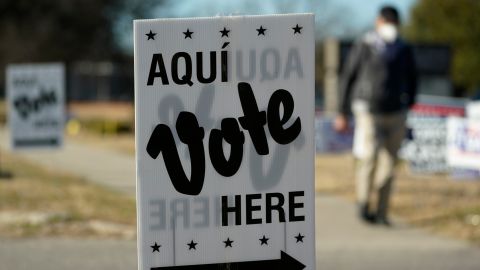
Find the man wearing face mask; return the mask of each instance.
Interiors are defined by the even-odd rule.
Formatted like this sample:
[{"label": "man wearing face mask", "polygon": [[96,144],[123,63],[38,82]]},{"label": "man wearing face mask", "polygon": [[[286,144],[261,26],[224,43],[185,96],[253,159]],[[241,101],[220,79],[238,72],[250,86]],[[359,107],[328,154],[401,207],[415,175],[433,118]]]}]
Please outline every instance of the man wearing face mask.
[{"label": "man wearing face mask", "polygon": [[[340,97],[339,112],[334,123],[334,128],[339,132],[344,132],[347,128],[348,116],[352,111],[355,118],[354,153],[358,159],[356,171],[356,194],[360,218],[370,223],[389,225],[387,215],[392,183],[394,178],[394,168],[397,158],[397,154],[405,134],[405,126],[407,110],[415,103],[416,87],[416,71],[412,48],[398,36],[398,31],[400,20],[398,12],[394,7],[384,6],[380,11],[376,21],[376,30],[367,33],[353,45],[342,71],[340,83]],[[371,211],[369,203],[372,190],[378,191],[375,213]]]}]

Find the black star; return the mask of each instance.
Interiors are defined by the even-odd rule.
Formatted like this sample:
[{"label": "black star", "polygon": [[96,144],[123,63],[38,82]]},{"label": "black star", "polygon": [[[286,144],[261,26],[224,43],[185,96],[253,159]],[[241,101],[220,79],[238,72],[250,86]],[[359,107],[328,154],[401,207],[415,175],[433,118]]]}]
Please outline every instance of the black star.
[{"label": "black star", "polygon": [[185,39],[188,38],[192,39],[192,34],[195,32],[191,32],[187,27],[187,31],[182,33],[185,35]]},{"label": "black star", "polygon": [[189,243],[186,244],[189,246],[189,250],[193,249],[196,250],[196,245],[199,243],[195,243],[193,240]]},{"label": "black star", "polygon": [[264,234],[263,237],[259,239],[261,241],[261,245],[268,245],[268,242],[266,242],[270,239],[268,238],[266,238]]},{"label": "black star", "polygon": [[303,243],[303,239],[305,236],[300,234],[300,232],[296,237],[295,235],[296,241],[297,239],[296,243],[301,242]]},{"label": "black star", "polygon": [[153,248],[152,253],[156,251],[159,252],[159,247],[160,249],[161,245],[158,245],[156,241],[155,243],[152,247],[151,245],[152,250]]},{"label": "black star", "polygon": [[301,34],[301,29],[304,27],[300,27],[297,23],[295,27],[292,27],[292,28],[294,31],[294,35],[297,33]]},{"label": "black star", "polygon": [[255,30],[259,31],[258,32],[258,35],[256,36],[263,35],[265,36],[265,31],[268,30],[262,27],[264,26],[260,26],[260,28]]},{"label": "black star", "polygon": [[218,31],[222,34],[221,37],[227,36],[225,37],[229,37],[228,34],[230,31],[231,30],[227,30],[225,26],[223,29],[224,30]]},{"label": "black star", "polygon": [[222,241],[225,243],[225,248],[230,247],[232,247],[232,243],[235,241],[229,239],[228,237],[226,241]]},{"label": "black star", "polygon": [[150,39],[154,40],[154,35],[155,37],[156,33],[153,33],[151,29],[150,32],[145,35],[148,37],[147,40],[151,40]]}]

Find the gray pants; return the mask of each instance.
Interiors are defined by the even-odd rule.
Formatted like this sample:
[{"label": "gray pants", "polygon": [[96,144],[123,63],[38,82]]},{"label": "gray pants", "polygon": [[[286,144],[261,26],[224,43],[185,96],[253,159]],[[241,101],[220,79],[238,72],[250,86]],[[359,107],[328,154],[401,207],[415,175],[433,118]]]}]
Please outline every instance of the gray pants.
[{"label": "gray pants", "polygon": [[355,140],[356,148],[362,149],[357,153],[358,161],[356,171],[356,194],[358,203],[363,204],[368,204],[372,189],[378,192],[377,216],[380,218],[386,218],[389,204],[392,183],[394,178],[394,169],[397,158],[397,153],[403,140],[405,133],[406,112],[384,115],[373,114],[365,112],[355,112],[355,119],[356,123],[355,132]]}]

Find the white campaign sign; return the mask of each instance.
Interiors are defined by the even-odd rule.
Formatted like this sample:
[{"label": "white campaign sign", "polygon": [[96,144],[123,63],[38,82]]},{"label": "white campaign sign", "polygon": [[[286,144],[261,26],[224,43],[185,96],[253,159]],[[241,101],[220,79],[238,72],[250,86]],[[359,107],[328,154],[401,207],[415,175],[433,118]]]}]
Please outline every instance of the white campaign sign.
[{"label": "white campaign sign", "polygon": [[216,17],[209,18],[138,20],[134,22],[137,189],[139,269],[315,269],[314,196],[314,14],[293,14],[289,15]]},{"label": "white campaign sign", "polygon": [[480,119],[480,101],[473,101],[466,104],[466,113],[468,118],[475,119]]},{"label": "white campaign sign", "polygon": [[65,101],[65,73],[63,64],[51,63],[53,64],[16,64],[7,66],[6,81],[8,112],[8,123],[11,134],[11,149],[42,148],[56,148],[63,144],[63,132],[65,117],[65,110],[64,105]]},{"label": "white campaign sign", "polygon": [[480,170],[480,120],[456,117],[449,117],[447,124],[447,161],[450,166],[461,168],[471,169]]},{"label": "white campaign sign", "polygon": [[415,173],[444,173],[449,172],[450,168],[447,163],[447,120],[445,117],[429,116],[419,114],[414,112],[409,112],[407,119],[407,124],[411,129],[411,138],[404,140],[401,150],[401,157],[409,161],[410,170]]}]

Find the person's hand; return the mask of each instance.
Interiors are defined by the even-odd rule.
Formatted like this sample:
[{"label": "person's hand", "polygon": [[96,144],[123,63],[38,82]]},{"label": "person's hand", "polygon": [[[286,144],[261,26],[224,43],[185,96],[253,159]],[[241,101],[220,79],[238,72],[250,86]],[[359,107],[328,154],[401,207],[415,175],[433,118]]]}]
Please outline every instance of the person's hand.
[{"label": "person's hand", "polygon": [[334,127],[335,131],[342,133],[347,131],[348,129],[348,123],[347,118],[343,115],[337,115],[334,121]]}]

